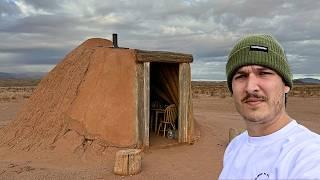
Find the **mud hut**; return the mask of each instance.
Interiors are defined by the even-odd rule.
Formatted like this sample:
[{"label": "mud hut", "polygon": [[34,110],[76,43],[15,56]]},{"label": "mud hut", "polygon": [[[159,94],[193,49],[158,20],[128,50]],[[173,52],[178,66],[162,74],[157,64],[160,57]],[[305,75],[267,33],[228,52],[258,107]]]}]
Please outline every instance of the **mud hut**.
[{"label": "mud hut", "polygon": [[68,148],[72,150],[79,148],[85,149],[89,145],[98,144],[103,146],[130,147],[148,147],[150,130],[150,102],[154,97],[158,97],[165,102],[172,104],[176,104],[178,111],[177,125],[178,133],[177,142],[182,143],[189,143],[193,141],[193,120],[191,96],[191,79],[190,64],[193,60],[192,55],[170,52],[148,51],[118,47],[116,42],[98,38],[94,38],[86,41],[72,51],[42,80],[33,94],[13,122],[0,131],[0,145],[6,145],[12,148],[22,149],[27,151],[39,148],[51,149]]}]

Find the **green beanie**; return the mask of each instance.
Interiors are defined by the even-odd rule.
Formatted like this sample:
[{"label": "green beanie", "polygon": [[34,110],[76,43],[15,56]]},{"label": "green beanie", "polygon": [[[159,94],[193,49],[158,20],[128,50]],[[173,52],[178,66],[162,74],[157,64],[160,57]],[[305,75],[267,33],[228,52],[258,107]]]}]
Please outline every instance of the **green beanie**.
[{"label": "green beanie", "polygon": [[229,90],[232,94],[232,79],[237,70],[241,67],[247,65],[260,65],[271,69],[278,73],[279,76],[281,76],[285,84],[291,88],[293,84],[292,81],[292,76],[286,56],[284,50],[274,37],[269,35],[259,34],[257,35],[250,35],[243,38],[238,41],[231,51],[228,57],[228,61],[226,67],[227,82]]}]

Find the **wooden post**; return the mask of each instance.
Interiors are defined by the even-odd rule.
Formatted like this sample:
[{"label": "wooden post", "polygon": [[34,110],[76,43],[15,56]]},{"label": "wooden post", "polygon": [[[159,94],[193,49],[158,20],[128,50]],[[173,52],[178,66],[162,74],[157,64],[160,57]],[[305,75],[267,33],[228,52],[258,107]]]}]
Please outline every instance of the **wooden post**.
[{"label": "wooden post", "polygon": [[137,174],[141,172],[141,158],[142,160],[141,153],[141,149],[128,149],[124,150],[121,150],[116,153],[116,156],[114,168],[114,172],[115,174],[125,176]]},{"label": "wooden post", "polygon": [[189,122],[193,119],[190,117],[189,116],[190,106],[192,102],[190,98],[191,82],[191,75],[190,64],[186,63],[181,63],[179,66],[179,112],[178,123],[179,137],[178,139],[180,143],[189,142],[190,142],[191,134],[192,127],[188,127],[194,124]]},{"label": "wooden post", "polygon": [[149,119],[150,113],[149,115],[150,107],[149,109],[150,99],[150,65],[149,61],[144,63],[137,63],[137,96],[136,100],[137,108],[137,131],[139,136],[138,139],[138,147],[149,147]]},{"label": "wooden post", "polygon": [[143,88],[143,97],[144,101],[143,106],[143,113],[144,129],[143,144],[145,147],[149,147],[149,134],[150,128],[149,130],[150,116],[150,62],[145,62],[144,65],[144,71],[143,69],[144,76],[143,81],[144,79]]}]

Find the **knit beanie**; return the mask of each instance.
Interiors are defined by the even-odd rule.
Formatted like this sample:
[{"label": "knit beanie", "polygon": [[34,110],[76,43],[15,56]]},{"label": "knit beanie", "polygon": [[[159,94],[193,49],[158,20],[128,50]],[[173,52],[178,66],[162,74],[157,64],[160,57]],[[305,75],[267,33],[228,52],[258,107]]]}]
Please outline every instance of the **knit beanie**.
[{"label": "knit beanie", "polygon": [[292,81],[292,76],[288,62],[285,53],[283,49],[277,40],[273,37],[269,35],[261,34],[255,35],[250,35],[243,38],[238,41],[231,51],[228,57],[228,61],[226,67],[227,82],[230,92],[233,93],[232,88],[232,79],[237,70],[241,67],[247,65],[258,65],[263,66],[269,68],[273,70],[281,76],[284,83],[291,88],[293,84]]}]

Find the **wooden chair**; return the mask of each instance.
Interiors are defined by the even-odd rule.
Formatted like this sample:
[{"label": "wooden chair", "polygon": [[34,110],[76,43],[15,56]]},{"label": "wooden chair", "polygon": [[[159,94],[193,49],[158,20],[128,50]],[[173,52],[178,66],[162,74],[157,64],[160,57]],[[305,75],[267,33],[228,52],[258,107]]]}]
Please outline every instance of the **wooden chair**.
[{"label": "wooden chair", "polygon": [[[169,127],[170,124],[174,131],[175,130],[176,130],[175,124],[175,120],[176,120],[178,115],[176,105],[174,104],[172,104],[167,107],[166,108],[164,114],[163,119],[160,120],[160,123],[158,129],[157,134],[158,136],[160,131],[162,131],[164,132],[163,135],[164,138],[166,134],[167,133],[165,132],[168,131],[167,123]],[[163,125],[163,129],[161,129],[162,127]]]}]

